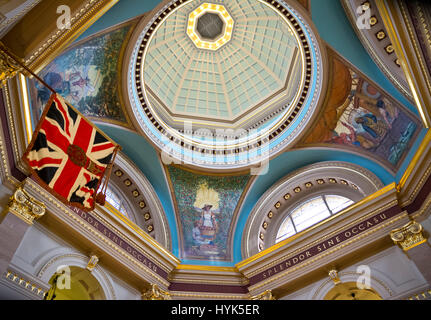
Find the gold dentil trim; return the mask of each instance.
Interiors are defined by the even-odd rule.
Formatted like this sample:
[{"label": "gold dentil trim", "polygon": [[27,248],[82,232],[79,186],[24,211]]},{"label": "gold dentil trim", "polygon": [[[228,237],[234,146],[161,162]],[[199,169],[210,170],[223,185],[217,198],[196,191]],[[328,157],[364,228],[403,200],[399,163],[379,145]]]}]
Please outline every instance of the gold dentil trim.
[{"label": "gold dentil trim", "polygon": [[6,279],[21,287],[22,287],[36,295],[43,297],[45,295],[45,291],[38,285],[33,283],[29,280],[27,280],[15,273],[9,270],[7,270],[7,271],[4,275],[5,279]]},{"label": "gold dentil trim", "polygon": [[414,79],[415,79],[414,75],[412,71],[409,67],[408,60],[402,46],[399,33],[395,30],[397,30],[394,25],[394,22],[389,12],[389,11],[393,12],[390,7],[385,0],[375,1],[377,6],[394,48],[397,55],[400,60],[400,64],[405,74],[407,81],[412,93],[415,102],[421,117],[423,123],[426,128],[430,128],[431,125],[426,113],[426,108],[422,103],[420,97],[420,91],[416,87]]},{"label": "gold dentil trim", "polygon": [[142,293],[142,300],[172,300],[171,295],[170,293],[159,288],[156,284],[152,284],[150,289]]}]

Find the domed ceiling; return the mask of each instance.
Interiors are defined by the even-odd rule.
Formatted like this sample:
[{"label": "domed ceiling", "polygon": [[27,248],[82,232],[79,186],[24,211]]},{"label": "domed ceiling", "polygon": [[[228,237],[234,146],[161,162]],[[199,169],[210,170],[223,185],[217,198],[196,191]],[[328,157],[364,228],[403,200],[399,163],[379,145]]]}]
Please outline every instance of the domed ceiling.
[{"label": "domed ceiling", "polygon": [[[372,172],[386,185],[399,180],[418,147],[424,133],[417,116],[417,111],[388,81],[374,64],[356,37],[338,1],[310,1],[313,17],[296,0],[272,1],[251,0],[201,1],[195,0],[146,2],[131,0],[119,2],[81,37],[38,74],[61,95],[123,147],[123,152],[142,172],[152,185],[161,203],[169,225],[173,253],[182,259],[183,263],[230,266],[242,260],[242,237],[249,216],[260,197],[282,178],[298,169],[326,161],[341,161],[362,167]],[[196,209],[197,200],[204,191],[211,194],[220,228],[211,247],[197,251],[191,237],[193,228],[202,208]],[[37,122],[50,93],[33,79],[28,81],[33,122]],[[268,159],[268,171],[252,170]],[[333,20],[330,31],[326,29],[328,17]],[[188,165],[171,166],[168,161]],[[320,36],[330,45],[320,42]]]},{"label": "domed ceiling", "polygon": [[167,155],[186,164],[207,168],[222,169],[236,169],[260,163],[270,158],[295,141],[312,117],[318,104],[323,73],[322,53],[314,33],[299,12],[283,2],[268,2],[256,0],[237,0],[206,2],[195,0],[169,2],[150,20],[137,29],[133,50],[129,59],[128,91],[131,108],[137,125],[154,144]]}]

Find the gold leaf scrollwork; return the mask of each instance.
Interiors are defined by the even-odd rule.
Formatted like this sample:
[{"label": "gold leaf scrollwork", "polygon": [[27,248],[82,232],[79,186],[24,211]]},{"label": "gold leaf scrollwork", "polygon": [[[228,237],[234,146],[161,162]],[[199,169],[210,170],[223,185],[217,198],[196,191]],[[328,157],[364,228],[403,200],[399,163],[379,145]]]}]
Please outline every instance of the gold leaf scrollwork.
[{"label": "gold leaf scrollwork", "polygon": [[99,259],[96,255],[92,255],[90,258],[86,268],[88,270],[91,272],[93,271],[93,270],[96,266],[99,261]]},{"label": "gold leaf scrollwork", "polygon": [[143,293],[142,298],[144,300],[171,300],[171,296],[170,293],[159,288],[156,284],[152,284],[151,289]]},{"label": "gold leaf scrollwork", "polygon": [[333,270],[330,270],[328,274],[330,278],[334,283],[336,285],[340,283],[341,283],[341,281],[338,275],[338,271],[335,269],[331,269]]},{"label": "gold leaf scrollwork", "polygon": [[8,211],[14,214],[27,223],[31,225],[33,221],[38,219],[45,214],[46,208],[44,204],[38,201],[32,197],[20,186],[16,190],[9,200],[7,208]]},{"label": "gold leaf scrollwork", "polygon": [[254,296],[251,297],[250,300],[276,300],[274,296],[273,295],[271,290],[267,290],[262,293],[258,295]]},{"label": "gold leaf scrollwork", "polygon": [[7,80],[14,77],[21,69],[21,68],[16,62],[16,61],[3,51],[3,46],[0,42],[0,83],[4,85],[6,84]]},{"label": "gold leaf scrollwork", "polygon": [[410,250],[410,249],[427,241],[422,232],[423,230],[423,226],[415,221],[411,221],[403,227],[394,230],[389,234],[394,243],[400,246],[400,248],[406,251]]}]

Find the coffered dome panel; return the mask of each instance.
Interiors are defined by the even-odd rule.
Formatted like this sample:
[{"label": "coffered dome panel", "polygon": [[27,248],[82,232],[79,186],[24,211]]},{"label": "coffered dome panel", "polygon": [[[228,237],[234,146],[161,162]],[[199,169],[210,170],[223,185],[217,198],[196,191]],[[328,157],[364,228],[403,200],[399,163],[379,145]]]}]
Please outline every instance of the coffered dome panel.
[{"label": "coffered dome panel", "polygon": [[213,169],[235,169],[259,164],[273,156],[295,141],[316,113],[325,74],[322,51],[319,42],[305,16],[295,7],[282,1],[236,0],[206,2],[197,0],[178,0],[165,3],[153,18],[142,23],[138,27],[130,47],[128,89],[131,110],[137,124],[152,142],[168,155],[186,164]]},{"label": "coffered dome panel", "polygon": [[[182,126],[182,119],[188,118],[197,119],[207,118],[206,124],[237,125],[237,121],[244,122],[244,116],[253,116],[250,110],[269,105],[264,103],[274,95],[288,101],[292,100],[297,91],[301,77],[302,62],[298,52],[299,45],[291,28],[276,11],[256,0],[230,1],[225,3],[235,24],[231,41],[217,50],[211,50],[212,46],[208,43],[208,50],[197,46],[184,33],[192,19],[190,12],[195,13],[196,1],[192,1],[178,9],[165,20],[154,34],[147,51],[143,67],[143,79],[151,101],[166,111],[164,120]],[[196,27],[199,34],[199,27],[205,30],[203,24],[213,24],[211,19],[204,19],[210,14],[217,15],[213,13],[207,13],[199,17]],[[279,105],[272,103],[270,107]],[[222,7],[214,4],[215,8]],[[269,113],[273,108],[264,112]]]}]

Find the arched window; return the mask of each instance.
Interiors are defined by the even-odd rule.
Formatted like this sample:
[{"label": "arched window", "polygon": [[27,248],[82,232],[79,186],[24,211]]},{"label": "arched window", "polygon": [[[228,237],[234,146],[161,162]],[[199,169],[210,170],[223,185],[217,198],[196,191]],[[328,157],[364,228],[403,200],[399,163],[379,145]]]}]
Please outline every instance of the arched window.
[{"label": "arched window", "polygon": [[326,219],[336,213],[353,204],[353,201],[345,197],[337,195],[320,195],[320,196],[309,199],[298,206],[290,213],[282,223],[278,231],[276,239],[276,243],[286,239],[295,234],[304,230],[317,223]]},{"label": "arched window", "polygon": [[113,188],[109,187],[108,187],[105,193],[106,197],[106,201],[113,207],[126,216],[129,217],[125,204],[125,200],[123,200],[120,196]]}]

